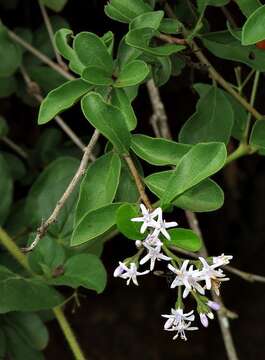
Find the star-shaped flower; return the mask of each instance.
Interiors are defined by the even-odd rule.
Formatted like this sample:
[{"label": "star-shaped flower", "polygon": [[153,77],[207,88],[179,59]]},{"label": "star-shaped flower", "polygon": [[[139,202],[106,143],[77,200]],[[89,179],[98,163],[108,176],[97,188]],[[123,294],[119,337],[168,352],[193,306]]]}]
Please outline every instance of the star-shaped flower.
[{"label": "star-shaped flower", "polygon": [[160,208],[158,208],[152,211],[149,211],[142,203],[140,206],[142,213],[143,216],[142,217],[132,218],[131,221],[136,222],[143,222],[142,226],[141,227],[140,232],[143,233],[148,229],[146,228],[156,228],[157,224],[157,223],[154,219],[160,215],[161,214],[162,216],[162,209]]},{"label": "star-shaped flower", "polygon": [[145,248],[149,251],[148,252],[140,261],[141,266],[142,265],[150,260],[150,271],[154,270],[155,262],[157,259],[158,261],[163,260],[168,261],[172,259],[161,252],[161,246],[159,245],[155,247],[155,248],[147,244],[144,244]]},{"label": "star-shaped flower", "polygon": [[176,334],[173,338],[173,340],[177,339],[180,334],[181,339],[187,341],[187,337],[186,336],[185,331],[193,331],[198,330],[198,327],[194,327],[190,326],[191,324],[191,322],[185,322],[183,321],[178,324],[178,325],[168,329],[165,330],[170,331],[174,331],[178,332]]},{"label": "star-shaped flower", "polygon": [[171,228],[178,226],[178,223],[176,222],[166,222],[162,217],[162,210],[158,217],[155,228],[154,233],[154,235],[158,236],[161,232],[168,240],[170,240],[170,236],[166,229]]},{"label": "star-shaped flower", "polygon": [[195,270],[194,272],[199,278],[201,280],[205,281],[207,291],[208,290],[210,290],[212,286],[212,281],[216,281],[220,282],[221,281],[226,281],[230,278],[226,278],[225,275],[221,269],[216,270],[216,268],[220,266],[219,263],[213,264],[214,265],[209,265],[207,261],[202,257],[198,257],[201,262],[203,266],[202,270]]},{"label": "star-shaped flower", "polygon": [[194,311],[193,310],[187,313],[185,313],[184,314],[183,309],[179,308],[175,309],[171,309],[171,314],[167,315],[167,314],[161,316],[168,319],[164,325],[164,329],[166,330],[170,328],[175,326],[179,326],[183,321],[190,321],[190,322],[194,321],[195,317],[193,314]]},{"label": "star-shaped flower", "polygon": [[114,277],[120,277],[127,280],[126,284],[129,285],[130,281],[132,280],[133,283],[138,286],[137,276],[145,275],[145,274],[149,273],[149,270],[143,271],[144,272],[139,272],[138,273],[136,264],[134,262],[130,263],[130,267],[127,267],[124,263],[120,262],[119,261],[119,266],[115,269],[114,273]]}]

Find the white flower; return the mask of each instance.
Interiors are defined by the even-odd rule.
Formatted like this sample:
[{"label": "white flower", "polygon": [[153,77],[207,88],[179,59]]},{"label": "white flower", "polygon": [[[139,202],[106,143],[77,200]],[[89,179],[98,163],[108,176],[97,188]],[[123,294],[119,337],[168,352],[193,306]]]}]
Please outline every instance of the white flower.
[{"label": "white flower", "polygon": [[115,269],[114,273],[114,277],[120,277],[127,280],[126,284],[129,285],[130,281],[132,280],[134,284],[138,286],[137,277],[137,276],[142,275],[149,273],[149,270],[143,271],[144,272],[139,272],[137,271],[137,267],[135,263],[130,263],[130,268],[127,267],[124,263],[120,262],[119,261],[119,266]]},{"label": "white flower", "polygon": [[189,260],[185,260],[182,265],[180,269],[175,268],[175,267],[170,264],[168,264],[168,268],[177,275],[171,285],[171,288],[175,288],[175,287],[184,285],[185,288],[183,294],[183,298],[186,298],[191,290],[193,289],[197,290],[200,294],[204,295],[205,292],[203,288],[198,282],[200,279],[195,269],[194,271],[192,265],[188,270],[187,267],[189,263]]},{"label": "white flower", "polygon": [[209,265],[206,260],[202,257],[199,257],[199,259],[203,265],[203,266],[202,270],[196,270],[195,273],[199,278],[201,280],[205,281],[207,290],[210,290],[212,286],[212,281],[218,280],[216,281],[220,282],[218,281],[224,281],[229,280],[229,278],[225,278],[225,275],[221,269],[215,270],[219,265],[219,263],[213,264],[214,265]]},{"label": "white flower", "polygon": [[170,328],[175,326],[179,326],[183,321],[194,321],[195,317],[193,314],[193,310],[187,313],[183,313],[183,309],[179,308],[177,309],[171,309],[171,314],[167,315],[167,314],[161,316],[168,319],[164,325],[164,329],[166,330]]},{"label": "white flower", "polygon": [[154,270],[155,262],[157,259],[158,261],[163,260],[168,261],[172,259],[161,252],[161,246],[159,245],[155,247],[155,248],[147,244],[144,244],[145,247],[148,251],[148,253],[141,259],[140,264],[142,265],[148,261],[150,260],[150,271]]},{"label": "white flower", "polygon": [[143,216],[142,217],[132,218],[131,221],[136,222],[143,222],[143,223],[140,230],[141,233],[144,233],[148,227],[154,228],[157,226],[157,222],[154,219],[160,215],[161,214],[162,216],[162,209],[160,208],[158,208],[151,212],[142,204],[140,204],[140,206],[142,213]]},{"label": "white flower", "polygon": [[147,237],[143,242],[144,245],[147,245],[155,247],[160,246],[160,248],[161,248],[163,244],[156,234],[152,233],[147,236]]},{"label": "white flower", "polygon": [[162,210],[158,217],[158,219],[156,223],[155,229],[153,234],[157,236],[161,233],[169,240],[170,240],[170,236],[166,229],[178,226],[178,223],[176,222],[166,222],[162,217]]},{"label": "white flower", "polygon": [[198,327],[191,327],[191,322],[186,323],[183,321],[176,326],[165,330],[170,331],[176,331],[177,333],[173,338],[173,340],[177,339],[180,334],[181,339],[185,340],[186,342],[187,338],[185,332],[186,331],[191,331],[198,330]]},{"label": "white flower", "polygon": [[207,312],[209,313],[199,313],[200,319],[201,322],[204,327],[208,327],[208,320],[207,316],[211,319],[215,318],[214,317],[214,316],[212,312]]},{"label": "white flower", "polygon": [[218,266],[223,266],[229,264],[233,257],[232,255],[227,255],[221,254],[220,256],[214,257],[213,258],[213,264],[218,264]]}]

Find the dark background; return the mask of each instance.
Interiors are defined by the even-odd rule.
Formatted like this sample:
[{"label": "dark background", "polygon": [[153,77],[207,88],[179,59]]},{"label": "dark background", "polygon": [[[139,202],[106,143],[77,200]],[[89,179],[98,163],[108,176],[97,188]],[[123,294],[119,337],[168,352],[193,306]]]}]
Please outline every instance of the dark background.
[{"label": "dark background", "polygon": [[[211,322],[208,329],[201,328],[196,332],[188,333],[188,342],[172,341],[171,334],[163,330],[164,321],[159,314],[167,313],[174,304],[176,293],[170,290],[165,279],[152,275],[140,279],[140,287],[126,286],[124,280],[112,278],[112,273],[118,262],[134,252],[134,244],[122,237],[118,237],[107,243],[102,257],[108,272],[108,285],[103,294],[98,295],[82,289],[80,299],[82,307],[76,308],[72,302],[67,306],[66,312],[83,348],[90,360],[133,360],[137,358],[143,360],[173,359],[190,360],[212,359],[219,360],[227,359],[217,319]],[[224,207],[216,212],[198,215],[206,244],[211,254],[216,255],[223,252],[234,255],[233,265],[246,271],[265,275],[264,265],[265,237],[265,161],[263,157],[252,155],[228,166],[216,179],[225,191],[226,198]],[[231,328],[240,360],[257,360],[265,358],[264,329],[265,313],[264,309],[265,295],[264,285],[256,283],[251,284],[231,275],[231,281],[223,287],[222,296],[227,307],[238,314],[238,319],[231,321]],[[175,139],[182,124],[195,110],[197,97],[192,88],[192,82],[210,82],[205,72],[186,67],[179,77],[171,79],[168,84],[161,88],[161,95],[166,107],[172,133]],[[75,33],[85,30],[94,32],[100,35],[109,30],[113,30],[119,40],[128,27],[108,19],[103,12],[104,1],[70,0],[60,15],[67,19]],[[25,105],[15,95],[10,98],[0,100],[1,111],[8,121],[11,128],[10,137],[17,142],[33,149],[43,129],[36,126],[37,109]],[[1,17],[6,25],[12,28],[16,26],[25,26],[35,29],[42,21],[38,6],[35,1],[21,1],[15,10],[5,11],[1,10]],[[60,358],[66,360],[73,358],[56,322],[50,321],[50,342],[45,352],[46,359],[55,359]],[[149,120],[151,113],[151,108],[146,90],[142,87],[138,99],[133,103],[140,123],[138,131],[146,134],[153,135]],[[82,137],[91,133],[91,127],[83,119],[79,108],[75,107],[64,116],[70,126]],[[206,14],[212,30],[223,29],[225,22],[225,17],[220,9],[211,8]],[[214,64],[228,80],[234,81],[233,72],[234,63],[213,58]],[[256,105],[261,113],[265,113],[264,98],[264,81],[263,74]],[[240,25],[242,19],[236,7],[232,4],[229,8]],[[179,212],[177,220],[181,227],[187,226],[183,213]],[[236,146],[236,142],[230,144],[231,149]],[[20,189],[18,196],[26,190]],[[191,61],[196,61],[191,53]]]}]

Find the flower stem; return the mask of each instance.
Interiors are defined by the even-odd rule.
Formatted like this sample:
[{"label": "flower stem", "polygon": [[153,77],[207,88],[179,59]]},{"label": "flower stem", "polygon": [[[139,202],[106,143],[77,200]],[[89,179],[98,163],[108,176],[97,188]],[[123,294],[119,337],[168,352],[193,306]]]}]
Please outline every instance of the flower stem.
[{"label": "flower stem", "polygon": [[[52,309],[57,320],[68,343],[73,353],[76,360],[84,360],[86,359],[83,353],[71,327],[60,306],[58,306]],[[12,239],[6,232],[3,228],[0,227],[0,241],[6,249],[17,261],[22,267],[32,274],[28,261],[27,257],[23,254],[19,248]]]}]

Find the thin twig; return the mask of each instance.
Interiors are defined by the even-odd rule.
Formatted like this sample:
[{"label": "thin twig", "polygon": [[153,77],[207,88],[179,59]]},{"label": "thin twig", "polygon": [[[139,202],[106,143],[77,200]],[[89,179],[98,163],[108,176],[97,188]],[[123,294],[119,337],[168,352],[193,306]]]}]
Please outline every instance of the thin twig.
[{"label": "thin twig", "polygon": [[91,153],[99,137],[99,133],[98,130],[95,130],[92,136],[88,145],[87,146],[78,169],[59,201],[57,203],[52,213],[46,221],[42,224],[40,226],[37,230],[37,235],[32,243],[29,247],[22,249],[26,252],[33,250],[40,240],[46,233],[50,225],[56,222],[58,217],[61,210],[64,206],[69,197],[72,193],[76,187],[79,181],[84,174],[86,170]]},{"label": "thin twig", "polygon": [[54,62],[48,57],[30,44],[24,40],[11,30],[8,29],[7,31],[10,38],[20,45],[26,49],[43,62],[54,70],[59,73],[64,77],[69,80],[72,80],[76,78],[56,63]]},{"label": "thin twig", "polygon": [[128,166],[133,177],[138,190],[140,196],[143,202],[147,208],[151,210],[152,209],[152,205],[148,197],[145,192],[144,186],[143,185],[142,180],[135,166],[133,161],[130,156],[131,155],[124,155],[124,158],[127,163]]},{"label": "thin twig", "polygon": [[[203,53],[202,51],[194,40],[185,40],[195,55],[199,60],[208,70],[209,76],[222,86],[225,90],[229,93],[249,112],[253,115],[255,119],[259,120],[263,120],[263,115],[256,110],[247,100],[236,91],[234,89],[222,76],[213,66]],[[165,9],[169,16],[176,18],[175,14],[167,3],[165,5]],[[179,38],[175,41],[173,36],[167,36],[168,40],[165,37],[165,41],[172,43],[175,42],[177,45],[179,42]],[[189,34],[187,30],[183,27],[183,34],[186,39]]]},{"label": "thin twig", "polygon": [[53,48],[56,59],[61,68],[67,71],[67,67],[63,60],[62,59],[61,55],[58,52],[55,45],[54,38],[54,34],[51,22],[50,21],[48,14],[45,7],[42,2],[42,0],[39,0],[39,5],[42,15],[51,43]]},{"label": "thin twig", "polygon": [[15,152],[20,156],[25,159],[29,158],[28,157],[28,154],[19,146],[15,143],[9,138],[5,136],[3,137],[1,137],[0,140],[6,144],[8,146]]},{"label": "thin twig", "polygon": [[[218,318],[221,330],[223,337],[226,350],[229,360],[238,360],[238,358],[235,347],[230,329],[229,320],[221,297],[216,295],[212,288],[211,293],[214,301],[221,305],[221,309],[217,313]],[[186,216],[190,226],[193,231],[201,238],[203,245],[199,254],[206,258],[208,257],[208,252],[205,246],[200,228],[198,220],[195,213],[189,211],[185,211]]]}]

